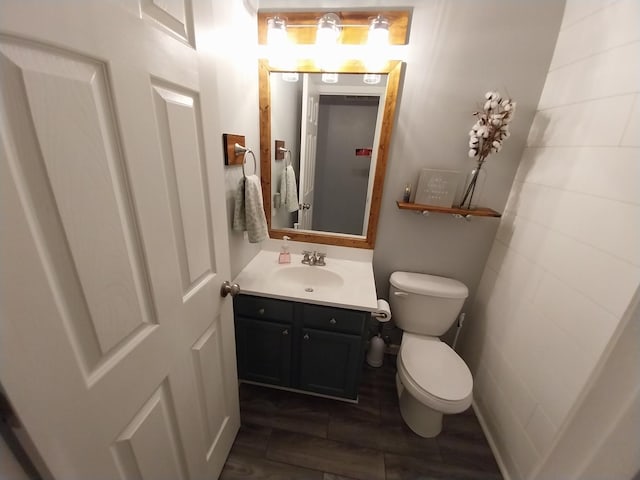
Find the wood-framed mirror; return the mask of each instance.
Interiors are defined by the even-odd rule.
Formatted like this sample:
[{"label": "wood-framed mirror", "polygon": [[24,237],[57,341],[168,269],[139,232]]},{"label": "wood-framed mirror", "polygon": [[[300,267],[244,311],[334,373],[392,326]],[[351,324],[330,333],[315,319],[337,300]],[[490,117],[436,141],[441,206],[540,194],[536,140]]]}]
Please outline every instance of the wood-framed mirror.
[{"label": "wood-framed mirror", "polygon": [[[380,84],[362,90],[356,87],[357,83],[363,84],[364,74],[372,74],[361,61],[350,61],[331,72],[347,79],[344,85],[326,85],[315,89],[318,96],[315,102],[309,100],[309,91],[314,89],[324,72],[309,61],[299,61],[294,71],[272,68],[267,59],[260,59],[259,64],[260,145],[261,179],[265,211],[271,238],[281,238],[286,235],[295,241],[374,249],[390,142],[392,134],[402,67],[402,61],[392,60],[374,72]],[[370,106],[375,118],[370,129],[371,139],[342,146],[339,153],[329,151],[323,146],[339,144],[329,139],[330,132],[344,128],[332,119],[329,112],[334,105],[334,115],[345,115],[335,108],[352,108],[353,104]],[[309,172],[318,168],[316,153],[321,150],[325,152],[325,158],[332,158],[336,165],[331,169],[327,166],[322,174],[324,179],[314,196],[313,204],[309,199],[307,188],[297,192],[300,210],[290,213],[280,195],[280,183],[284,168],[288,164],[297,164],[296,185],[309,184]],[[298,73],[300,97],[292,103],[299,105],[291,123],[299,125],[299,130],[286,136],[273,131],[273,115],[283,116],[276,110],[287,102],[272,98],[278,88],[275,83],[284,73]],[[315,143],[308,141],[310,137],[302,119],[303,110],[307,113],[314,111],[316,124],[319,128]],[[283,141],[292,154],[276,161],[276,140]],[[338,184],[353,186],[352,199],[340,194]],[[312,218],[314,209],[325,214],[318,214],[314,226]],[[366,120],[352,120],[352,124],[360,124]],[[282,222],[283,218],[290,218],[290,223]],[[313,162],[304,163],[311,155]],[[353,181],[344,176],[352,174]]]}]

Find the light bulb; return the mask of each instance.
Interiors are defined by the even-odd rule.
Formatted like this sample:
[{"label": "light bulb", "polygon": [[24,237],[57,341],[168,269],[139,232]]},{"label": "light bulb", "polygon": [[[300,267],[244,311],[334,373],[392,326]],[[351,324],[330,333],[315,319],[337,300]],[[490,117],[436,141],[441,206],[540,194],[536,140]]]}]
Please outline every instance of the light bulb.
[{"label": "light bulb", "polygon": [[389,45],[389,32],[390,24],[388,19],[380,15],[379,15],[371,21],[368,36],[368,45],[371,47],[383,47]]}]

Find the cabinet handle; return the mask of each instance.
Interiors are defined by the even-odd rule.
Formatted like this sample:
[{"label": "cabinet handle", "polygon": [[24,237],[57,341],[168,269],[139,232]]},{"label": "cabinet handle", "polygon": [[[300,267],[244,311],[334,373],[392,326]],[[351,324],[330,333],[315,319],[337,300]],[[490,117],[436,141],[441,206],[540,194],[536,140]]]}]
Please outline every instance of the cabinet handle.
[{"label": "cabinet handle", "polygon": [[307,334],[306,333],[303,337],[304,340],[309,340],[309,335]]},{"label": "cabinet handle", "polygon": [[260,308],[258,311],[259,315],[264,315],[265,311],[265,309],[264,308]]},{"label": "cabinet handle", "polygon": [[331,318],[329,322],[330,324],[335,325],[337,323],[335,318]]},{"label": "cabinet handle", "polygon": [[286,330],[282,331],[282,335],[284,335],[285,336],[289,334],[288,329],[284,329]]}]

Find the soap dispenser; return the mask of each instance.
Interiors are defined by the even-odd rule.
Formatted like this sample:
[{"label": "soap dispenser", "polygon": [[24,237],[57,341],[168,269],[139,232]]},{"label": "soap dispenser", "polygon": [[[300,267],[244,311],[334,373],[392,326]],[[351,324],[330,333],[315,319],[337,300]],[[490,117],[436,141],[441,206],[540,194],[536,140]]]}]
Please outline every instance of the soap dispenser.
[{"label": "soap dispenser", "polygon": [[278,261],[279,264],[287,264],[291,263],[291,258],[289,250],[288,241],[291,238],[285,235],[286,236],[283,236],[283,242],[279,256]]}]

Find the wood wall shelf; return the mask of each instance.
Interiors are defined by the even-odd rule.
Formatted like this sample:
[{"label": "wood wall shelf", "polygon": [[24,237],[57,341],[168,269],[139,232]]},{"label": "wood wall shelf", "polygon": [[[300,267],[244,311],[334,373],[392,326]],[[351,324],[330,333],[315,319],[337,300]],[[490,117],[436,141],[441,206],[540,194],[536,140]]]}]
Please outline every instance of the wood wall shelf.
[{"label": "wood wall shelf", "polygon": [[406,210],[410,210],[418,212],[427,212],[451,214],[455,216],[467,217],[469,216],[492,217],[501,217],[500,213],[489,208],[484,208],[468,209],[456,207],[446,207],[405,202],[396,201],[398,208]]}]

